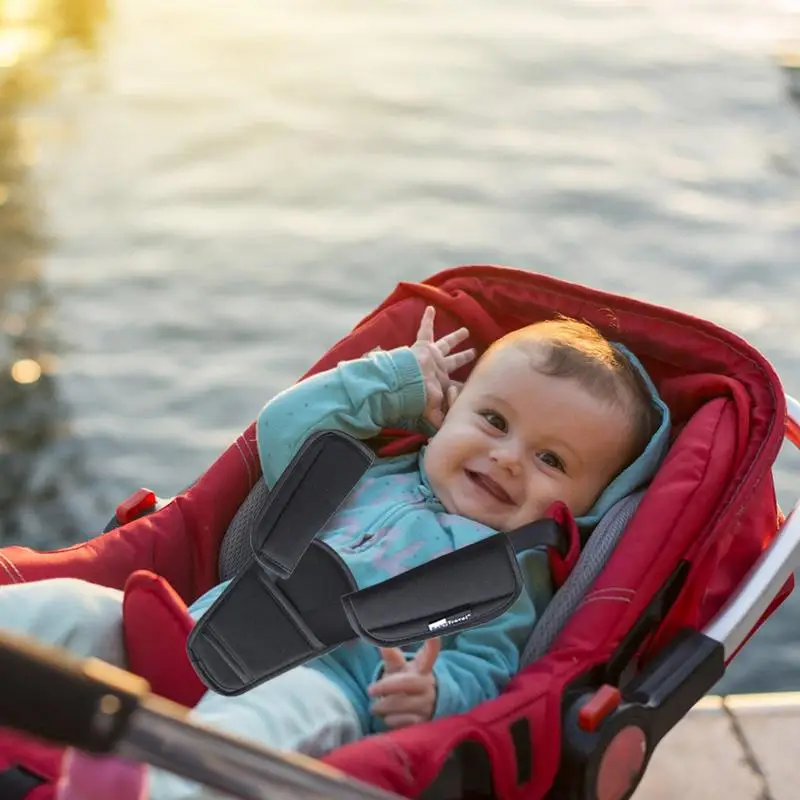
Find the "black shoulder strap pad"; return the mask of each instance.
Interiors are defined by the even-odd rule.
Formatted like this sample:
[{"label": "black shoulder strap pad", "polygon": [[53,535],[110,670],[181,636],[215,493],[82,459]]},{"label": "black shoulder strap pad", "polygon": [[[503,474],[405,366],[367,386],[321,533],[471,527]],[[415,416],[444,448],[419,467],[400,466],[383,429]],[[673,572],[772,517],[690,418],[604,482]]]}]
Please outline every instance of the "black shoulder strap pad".
[{"label": "black shoulder strap pad", "polygon": [[566,539],[561,527],[548,517],[507,533],[499,533],[413,568],[386,581],[343,597],[342,603],[353,630],[362,638],[380,646],[401,646],[439,635],[454,633],[489,622],[508,610],[524,589],[524,582],[515,554],[539,547],[561,547]]},{"label": "black shoulder strap pad", "polygon": [[375,460],[372,451],[357,439],[339,431],[327,430],[312,434],[306,441],[281,475],[271,492],[261,518],[251,535],[251,550],[265,567],[280,577],[288,577],[296,567],[307,547],[343,503]]},{"label": "black shoulder strap pad", "polygon": [[[238,694],[269,677],[262,665],[265,651],[269,653],[268,662],[292,661],[279,648],[280,637],[291,650],[291,630],[305,649],[321,647],[313,634],[304,629],[301,616],[292,611],[293,603],[273,591],[275,581],[292,576],[314,538],[346,499],[373,462],[374,454],[362,442],[342,432],[325,430],[311,435],[288,465],[272,490],[261,518],[251,537],[254,560],[234,578],[194,628],[187,643],[188,655],[199,677],[211,688],[223,694]],[[338,585],[331,577],[328,584],[344,593],[356,588],[345,568],[348,580]],[[306,568],[299,577],[302,585],[314,571]],[[292,623],[282,634],[280,620],[285,618]],[[302,593],[293,591],[294,598]]]}]

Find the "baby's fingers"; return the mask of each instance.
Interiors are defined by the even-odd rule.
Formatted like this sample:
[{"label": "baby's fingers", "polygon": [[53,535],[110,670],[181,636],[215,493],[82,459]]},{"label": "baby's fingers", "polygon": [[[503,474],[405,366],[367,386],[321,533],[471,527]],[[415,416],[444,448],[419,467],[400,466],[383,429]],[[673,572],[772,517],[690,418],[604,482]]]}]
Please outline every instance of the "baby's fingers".
[{"label": "baby's fingers", "polygon": [[426,695],[392,695],[379,698],[371,704],[371,713],[378,716],[386,716],[392,714],[399,714],[410,713],[423,715],[429,712],[430,702],[430,696]]},{"label": "baby's fingers", "polygon": [[442,355],[447,355],[457,346],[469,337],[469,331],[465,326],[435,341],[435,345]]},{"label": "baby's fingers", "polygon": [[443,423],[445,413],[443,407],[445,397],[440,383],[431,383],[426,385],[426,392],[427,398],[424,416],[432,425],[438,429]]},{"label": "baby's fingers", "polygon": [[427,306],[423,314],[416,337],[417,342],[426,342],[433,343],[434,339],[434,328],[435,308],[432,306]]},{"label": "baby's fingers", "polygon": [[421,675],[430,675],[441,650],[441,641],[440,637],[435,637],[425,641],[414,657],[413,664],[417,671]]},{"label": "baby's fingers", "polygon": [[389,729],[397,729],[428,721],[428,717],[420,714],[406,714],[392,714],[384,717],[384,722]]},{"label": "baby's fingers", "polygon": [[463,351],[446,356],[444,360],[445,367],[447,370],[448,374],[453,372],[463,366],[472,362],[476,356],[476,352],[473,348]]},{"label": "baby's fingers", "polygon": [[402,651],[398,648],[379,648],[384,666],[384,670],[383,674],[386,675],[405,672],[408,667],[408,664]]},{"label": "baby's fingers", "polygon": [[422,676],[414,672],[405,672],[386,675],[370,685],[367,690],[369,696],[375,698],[386,698],[395,694],[405,698],[411,695],[418,695],[426,693],[434,683],[429,677]]}]

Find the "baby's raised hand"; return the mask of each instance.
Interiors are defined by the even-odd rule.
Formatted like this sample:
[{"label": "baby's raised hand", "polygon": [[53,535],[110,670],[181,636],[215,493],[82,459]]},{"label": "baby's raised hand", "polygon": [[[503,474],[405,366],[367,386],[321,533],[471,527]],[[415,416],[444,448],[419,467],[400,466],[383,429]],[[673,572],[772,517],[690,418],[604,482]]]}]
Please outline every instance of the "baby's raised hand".
[{"label": "baby's raised hand", "polygon": [[468,338],[470,332],[463,327],[437,340],[434,339],[434,327],[435,309],[429,305],[424,312],[415,342],[411,348],[417,358],[423,377],[426,396],[426,405],[422,416],[438,429],[442,425],[447,408],[454,402],[457,392],[457,388],[450,378],[451,373],[474,360],[476,354],[474,348],[452,354],[453,349]]},{"label": "baby's raised hand", "polygon": [[441,648],[440,638],[427,639],[410,662],[399,648],[381,648],[381,653],[384,663],[384,671],[381,678],[369,686],[368,691],[369,696],[375,699],[371,707],[372,713],[382,717],[388,728],[398,728],[432,719],[436,703],[436,681],[433,672],[433,667]]}]

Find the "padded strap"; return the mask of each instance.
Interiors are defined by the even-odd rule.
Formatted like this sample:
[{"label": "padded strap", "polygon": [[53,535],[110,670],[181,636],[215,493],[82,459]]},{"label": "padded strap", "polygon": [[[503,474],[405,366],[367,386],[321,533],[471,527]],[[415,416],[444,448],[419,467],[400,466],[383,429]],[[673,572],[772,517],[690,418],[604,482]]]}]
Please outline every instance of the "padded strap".
[{"label": "padded strap", "polygon": [[[304,556],[317,534],[346,499],[373,461],[373,452],[355,438],[338,431],[323,431],[311,435],[285,469],[270,495],[258,527],[251,536],[254,558],[230,583],[194,628],[187,641],[187,651],[194,670],[206,686],[224,695],[239,694],[273,676],[326,650],[326,645],[305,622],[302,612],[306,593],[316,609],[317,590],[324,586],[337,607],[340,595],[355,590],[355,584],[346,567],[331,561],[323,576],[314,568],[319,558],[311,560]],[[296,581],[291,578],[302,561],[306,566]],[[323,605],[331,601],[325,595]],[[300,591],[297,586],[310,587]]]},{"label": "padded strap", "polygon": [[400,574],[386,581],[340,599],[352,627],[360,637],[378,646],[389,647],[403,646],[445,633],[450,634],[488,622],[505,612],[521,594],[524,584],[514,552],[506,536],[495,535],[452,552]]},{"label": "padded strap", "polygon": [[307,550],[296,569],[288,579],[277,578],[254,561],[233,580],[195,627],[188,640],[188,656],[195,670],[205,685],[223,695],[238,695],[355,637],[342,608],[340,598],[357,589],[353,577],[336,552],[317,539]]},{"label": "padded strap", "polygon": [[190,661],[202,682],[222,695],[236,695],[359,636],[380,646],[399,646],[483,624],[505,613],[525,587],[516,554],[540,546],[567,548],[568,540],[558,523],[549,517],[507,534],[499,533],[407,571],[382,583],[360,590],[346,564],[332,548],[315,538],[372,463],[372,453],[357,440],[334,430],[310,436],[277,482],[252,540],[254,559],[230,583],[191,632],[187,646]]},{"label": "padded strap", "polygon": [[403,646],[444,633],[450,634],[489,622],[504,613],[516,600],[524,589],[524,581],[515,554],[539,547],[567,548],[569,540],[560,525],[554,519],[544,518],[508,533],[499,533],[413,568],[390,579],[342,598],[342,602],[353,630],[362,638],[379,646]]},{"label": "padded strap", "polygon": [[558,522],[551,518],[544,518],[516,529],[506,534],[517,554],[540,547],[554,548],[562,557],[566,557],[570,543],[568,534]]},{"label": "padded strap", "polygon": [[336,512],[372,464],[375,456],[368,447],[358,440],[340,431],[328,430],[311,434],[281,475],[270,495],[260,521],[251,534],[251,550],[264,567],[284,578],[289,577],[316,535]]}]

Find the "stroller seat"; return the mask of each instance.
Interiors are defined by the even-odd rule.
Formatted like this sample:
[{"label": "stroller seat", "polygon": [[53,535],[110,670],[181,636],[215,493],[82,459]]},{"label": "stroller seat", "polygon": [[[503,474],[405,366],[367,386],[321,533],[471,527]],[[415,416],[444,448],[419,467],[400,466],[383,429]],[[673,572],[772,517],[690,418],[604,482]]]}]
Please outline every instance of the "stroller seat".
[{"label": "stroller seat", "polygon": [[[378,346],[388,348],[411,341],[424,305],[435,304],[442,334],[465,324],[479,353],[505,332],[558,313],[587,320],[610,338],[623,342],[642,360],[672,413],[675,431],[670,452],[648,489],[621,501],[605,515],[537,625],[523,652],[524,667],[500,697],[468,713],[367,738],[329,754],[324,761],[354,777],[406,797],[617,800],[630,795],[655,743],[717,679],[731,655],[699,633],[730,598],[776,536],[782,521],[770,472],[783,439],[786,407],[780,382],[764,356],[734,334],[688,315],[526,271],[490,266],[449,269],[419,284],[402,284],[313,367],[309,375]],[[250,558],[249,534],[266,499],[252,424],[192,486],[159,509],[131,520],[86,543],[46,554],[11,546],[0,551],[6,581],[72,576],[126,589],[126,640],[134,669],[149,680],[155,691],[189,704],[203,690],[182,650],[191,624],[180,611],[218,581],[235,575]],[[22,765],[45,780],[24,800],[44,800],[59,767],[54,754],[0,735],[0,768]],[[382,456],[417,449],[423,440],[404,431],[387,430],[369,444]],[[175,644],[175,670],[164,667],[164,650],[153,646],[152,610],[162,615],[160,641]],[[629,782],[609,783],[606,751],[617,755],[615,774],[629,773]],[[766,618],[792,587],[787,581],[761,619]],[[149,599],[135,615],[136,597]]]}]

